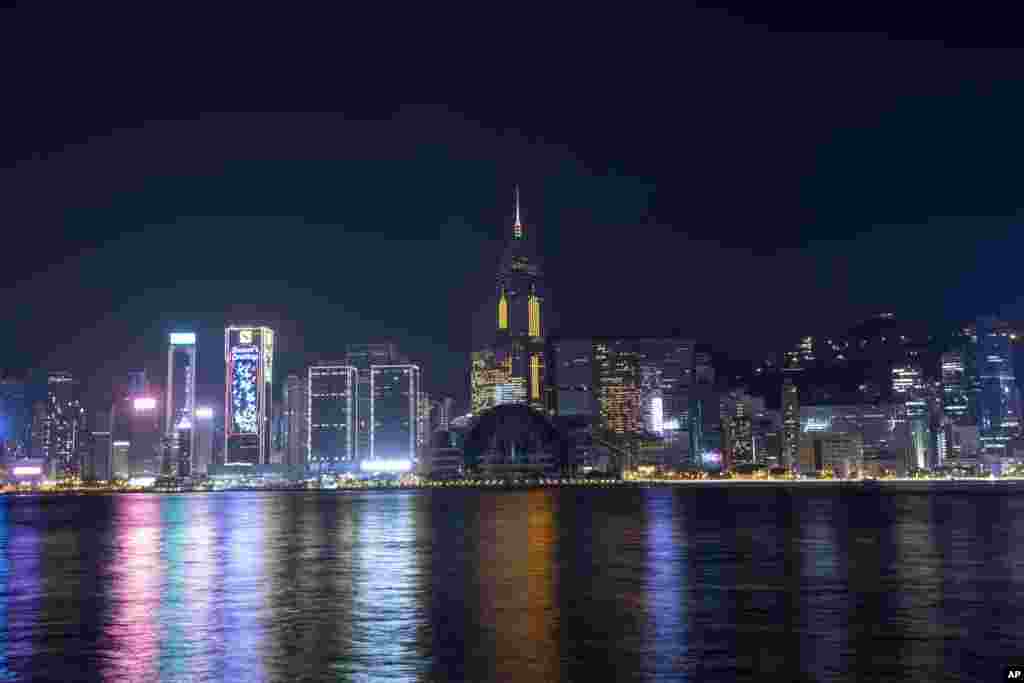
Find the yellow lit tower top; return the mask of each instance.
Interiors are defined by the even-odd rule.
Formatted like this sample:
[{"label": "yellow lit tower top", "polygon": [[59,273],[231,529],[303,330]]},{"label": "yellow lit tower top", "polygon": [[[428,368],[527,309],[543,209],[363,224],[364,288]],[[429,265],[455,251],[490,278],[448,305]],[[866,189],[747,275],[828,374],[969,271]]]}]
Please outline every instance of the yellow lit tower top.
[{"label": "yellow lit tower top", "polygon": [[497,313],[498,331],[514,338],[541,338],[543,334],[541,311],[543,300],[543,278],[536,252],[535,235],[526,230],[522,220],[519,189],[517,185],[514,190],[514,212],[511,235],[502,258],[497,279]]}]

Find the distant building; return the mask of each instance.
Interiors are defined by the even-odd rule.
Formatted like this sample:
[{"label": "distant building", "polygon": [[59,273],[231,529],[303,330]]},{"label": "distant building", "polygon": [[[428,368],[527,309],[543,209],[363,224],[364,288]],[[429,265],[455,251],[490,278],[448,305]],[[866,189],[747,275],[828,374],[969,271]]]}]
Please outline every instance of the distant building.
[{"label": "distant building", "polygon": [[29,439],[31,419],[27,397],[27,388],[25,382],[11,378],[2,378],[0,382],[0,453],[9,459],[23,459],[29,457],[30,445]]},{"label": "distant building", "polygon": [[976,351],[978,374],[978,427],[983,450],[988,457],[998,459],[1005,455],[1007,442],[1019,431],[1021,424],[1020,396],[1014,372],[1011,344],[1011,332],[1006,325],[992,318],[983,318],[978,320],[976,328]]},{"label": "distant building", "polygon": [[339,364],[322,363],[309,367],[306,391],[307,401],[307,422],[305,431],[308,435],[308,450],[303,460],[318,471],[334,471],[353,468],[357,460],[357,407],[358,371],[356,367]]},{"label": "distant building", "polygon": [[797,386],[793,382],[791,378],[785,377],[782,390],[782,467],[793,468],[797,465],[799,455],[800,417],[800,406]]},{"label": "distant building", "polygon": [[196,335],[191,332],[176,332],[169,335],[167,384],[164,410],[165,414],[164,432],[169,446],[173,451],[178,473],[182,476],[190,476],[192,468],[192,459],[195,449],[193,422],[196,399],[196,388],[197,356]]},{"label": "distant building", "polygon": [[77,395],[77,383],[69,372],[53,372],[48,375],[46,412],[44,427],[45,457],[50,475],[57,478],[81,476],[81,465],[78,442],[82,432],[86,431],[85,414]]},{"label": "distant building", "polygon": [[82,475],[83,479],[95,481],[109,481],[113,475],[112,462],[113,449],[112,444],[112,416],[110,412],[97,412],[93,415],[90,445],[91,449],[88,460]]},{"label": "distant building", "polygon": [[853,433],[806,432],[801,440],[799,464],[801,473],[821,475],[828,474],[836,478],[849,478],[857,476],[863,470],[863,449],[860,435]]},{"label": "distant building", "polygon": [[193,423],[194,429],[194,439],[195,449],[192,462],[193,466],[192,472],[193,476],[206,476],[214,461],[215,429],[214,409],[209,406],[196,406],[194,413]]},{"label": "distant building", "polygon": [[356,459],[361,461],[371,458],[371,435],[372,427],[370,418],[372,401],[371,392],[371,366],[376,365],[388,365],[408,363],[408,359],[399,353],[397,347],[391,343],[374,343],[370,344],[351,344],[347,346],[344,365],[355,367],[358,372],[358,379],[355,411],[357,416],[356,445]]},{"label": "distant building", "polygon": [[370,375],[370,394],[372,398],[370,409],[370,460],[398,460],[414,462],[416,458],[418,438],[417,434],[420,385],[420,371],[418,366],[411,364],[393,365],[372,365]]},{"label": "distant building", "polygon": [[268,326],[230,326],[225,329],[226,390],[225,403],[225,464],[268,464],[270,459],[271,397],[274,356],[274,332]]},{"label": "distant building", "polygon": [[308,387],[308,369],[306,378],[302,378],[296,374],[288,375],[283,392],[283,407],[285,414],[286,424],[285,464],[295,467],[305,466],[309,450]]}]

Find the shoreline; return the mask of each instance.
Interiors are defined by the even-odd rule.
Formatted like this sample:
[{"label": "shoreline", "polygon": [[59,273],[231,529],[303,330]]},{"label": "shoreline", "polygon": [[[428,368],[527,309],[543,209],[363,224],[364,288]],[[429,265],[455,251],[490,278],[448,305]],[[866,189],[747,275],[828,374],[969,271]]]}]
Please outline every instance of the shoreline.
[{"label": "shoreline", "polygon": [[1024,493],[1024,479],[1016,479],[896,480],[748,480],[730,479],[714,480],[650,480],[574,481],[543,483],[465,483],[422,485],[346,486],[333,488],[277,487],[236,487],[221,489],[194,489],[175,491],[144,489],[127,490],[122,489],[25,490],[0,492],[4,496],[81,496],[131,494],[167,495],[232,493],[237,492],[344,493],[360,492],[458,490],[497,491],[515,491],[562,488],[584,489],[687,488],[691,489],[708,488],[768,488],[816,490],[836,489],[843,491],[868,494],[875,493],[988,493],[1001,494]]}]

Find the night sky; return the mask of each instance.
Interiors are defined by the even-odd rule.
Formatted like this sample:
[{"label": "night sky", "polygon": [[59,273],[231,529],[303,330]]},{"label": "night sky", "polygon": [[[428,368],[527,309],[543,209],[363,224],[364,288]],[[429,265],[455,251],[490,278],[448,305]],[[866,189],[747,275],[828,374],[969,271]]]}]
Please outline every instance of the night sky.
[{"label": "night sky", "polygon": [[5,238],[0,297],[7,334],[0,336],[0,368],[72,369],[96,396],[136,366],[160,371],[167,331],[194,328],[199,332],[201,389],[215,399],[223,376],[223,323],[262,320],[279,329],[281,371],[344,354],[344,344],[390,340],[424,366],[427,391],[468,397],[468,352],[489,338],[495,267],[512,217],[512,186],[521,184],[524,220],[540,237],[549,288],[547,326],[577,333],[661,333],[676,329],[737,358],[755,359],[788,346],[800,334],[834,330],[881,310],[940,324],[985,312],[1023,318],[1020,278],[1024,88],[1020,56],[1003,36],[955,17],[766,15],[735,9],[685,9],[671,16],[551,14],[371,17],[292,15],[173,16],[46,16],[3,9],[5,119],[0,146],[0,220]]}]

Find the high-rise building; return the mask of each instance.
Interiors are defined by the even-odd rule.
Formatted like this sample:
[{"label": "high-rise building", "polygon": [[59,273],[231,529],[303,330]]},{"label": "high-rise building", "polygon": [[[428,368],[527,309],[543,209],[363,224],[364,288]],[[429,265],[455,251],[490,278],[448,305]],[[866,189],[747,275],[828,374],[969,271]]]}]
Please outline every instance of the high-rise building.
[{"label": "high-rise building", "polygon": [[528,231],[521,220],[518,188],[516,188],[512,231],[498,270],[495,295],[496,325],[495,343],[490,347],[475,353],[473,359],[474,413],[505,403],[525,403],[537,410],[544,411],[547,386],[543,318],[542,310],[545,295],[542,271],[537,254],[537,242],[532,230]]},{"label": "high-rise building", "polygon": [[420,371],[417,365],[410,364],[394,365],[372,365],[370,375],[370,394],[372,398],[370,406],[370,460],[406,461],[414,462],[416,458],[417,444],[418,409],[420,389]]},{"label": "high-rise building", "polygon": [[[160,474],[167,456],[166,449],[165,416],[162,393],[155,387],[146,385],[144,394],[129,393],[118,396],[111,407],[112,433],[112,467],[116,477],[125,479],[135,476],[156,476]],[[144,386],[137,383],[129,386]]]},{"label": "high-rise building", "polygon": [[31,422],[25,382],[12,378],[1,378],[0,383],[0,453],[8,458],[23,459],[28,457],[30,445],[29,439]]},{"label": "high-rise building", "polygon": [[969,349],[959,348],[942,354],[940,364],[940,373],[943,399],[942,403],[944,416],[954,424],[965,424],[973,419],[972,400],[968,370],[968,364],[964,361]]},{"label": "high-rise building", "polygon": [[283,393],[283,401],[287,424],[287,433],[285,449],[285,463],[291,466],[305,466],[309,448],[308,425],[308,401],[307,397],[308,377],[307,371],[307,378],[302,378],[296,374],[288,374]]},{"label": "high-rise building", "polygon": [[783,380],[782,397],[782,466],[788,468],[795,468],[799,462],[800,434],[800,410],[798,390],[791,378],[787,377]]},{"label": "high-rise building", "polygon": [[641,434],[643,425],[642,412],[642,388],[641,353],[626,340],[599,339],[594,342],[595,391],[599,410],[601,428],[608,433],[624,437],[634,437]]},{"label": "high-rise building", "polygon": [[406,364],[409,360],[400,354],[393,343],[373,343],[371,344],[348,344],[344,365],[357,368],[358,374],[356,414],[357,418],[356,445],[356,456],[358,460],[369,459],[371,454],[370,436],[372,428],[370,419],[372,399],[370,389],[371,384],[370,371],[372,365]]},{"label": "high-rise building", "polygon": [[904,408],[896,421],[905,425],[906,439],[908,446],[907,463],[908,469],[929,469],[937,464],[933,455],[930,417],[927,396],[927,389],[922,370],[919,366],[911,363],[893,366],[891,385],[894,399]]},{"label": "high-rise building", "polygon": [[[431,431],[432,414],[435,408],[436,403],[429,394],[421,390],[418,401],[417,412],[417,452],[423,452],[427,445]],[[419,380],[422,384],[422,375]]]},{"label": "high-rise building", "polygon": [[436,408],[434,418],[432,422],[433,427],[432,432],[437,430],[448,431],[450,427],[450,422],[455,416],[455,399],[449,396],[445,396],[440,399]]},{"label": "high-rise building", "polygon": [[195,333],[190,332],[176,332],[170,334],[168,352],[168,368],[165,407],[165,423],[164,430],[169,446],[174,450],[178,475],[183,476],[190,476],[192,468],[192,458],[195,451],[195,441],[193,425],[195,408],[197,346]]},{"label": "high-rise building", "polygon": [[83,469],[83,479],[97,481],[109,481],[112,477],[112,414],[108,412],[95,412],[93,416],[91,438],[91,451],[87,464]]},{"label": "high-rise building", "polygon": [[46,413],[44,431],[45,447],[45,456],[51,476],[63,478],[81,475],[81,464],[78,458],[79,452],[78,441],[82,431],[87,429],[84,412],[77,396],[77,383],[69,372],[53,372],[48,375]]},{"label": "high-rise building", "polygon": [[[357,458],[357,428],[358,416],[357,407],[358,371],[355,367],[342,364],[323,363],[308,367],[306,392],[307,406],[303,412],[307,417],[306,434],[308,434],[307,455],[300,461],[289,460],[289,465],[304,462],[319,472],[354,468]],[[289,405],[293,402],[292,389],[289,393]]]},{"label": "high-rise building", "polygon": [[213,462],[213,456],[215,440],[214,434],[215,430],[214,409],[209,406],[197,406],[194,411],[193,422],[194,433],[193,442],[195,446],[192,462],[192,470],[193,476],[204,476],[208,474],[208,468]]},{"label": "high-rise building", "polygon": [[274,332],[268,326],[228,326],[225,331],[225,356],[227,371],[225,394],[225,464],[268,464],[270,455],[271,401],[274,353]]},{"label": "high-rise building", "polygon": [[1007,442],[1020,430],[1020,395],[1016,383],[1012,360],[1011,333],[1006,325],[993,318],[984,318],[977,321],[976,334],[976,351],[978,378],[978,427],[983,450],[989,458],[1001,458],[1005,454]]}]

